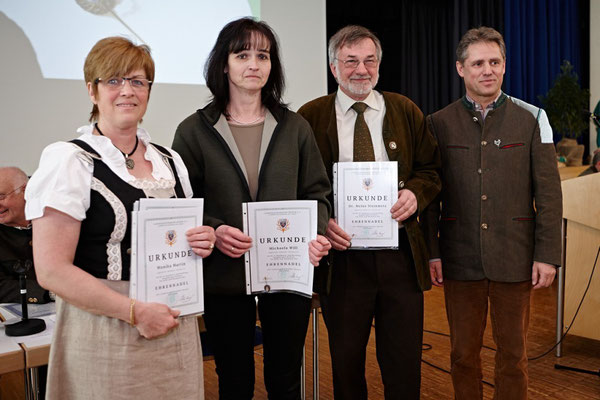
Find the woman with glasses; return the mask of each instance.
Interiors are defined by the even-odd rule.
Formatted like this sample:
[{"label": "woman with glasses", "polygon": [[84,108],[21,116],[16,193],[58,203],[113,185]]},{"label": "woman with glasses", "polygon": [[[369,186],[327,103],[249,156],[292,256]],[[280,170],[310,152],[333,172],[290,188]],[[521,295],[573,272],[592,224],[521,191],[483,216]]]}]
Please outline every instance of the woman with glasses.
[{"label": "woman with glasses", "polygon": [[[217,231],[216,251],[204,265],[205,301],[205,321],[210,344],[213,348],[219,381],[219,395],[221,399],[252,399],[254,387],[254,359],[253,348],[256,313],[255,296],[246,295],[244,255],[252,245],[252,239],[242,232],[242,202],[289,200],[318,200],[318,233],[325,233],[330,207],[326,197],[330,191],[329,181],[309,125],[305,120],[285,107],[281,98],[284,86],[283,72],[275,35],[267,24],[244,18],[229,23],[222,29],[205,67],[206,82],[213,95],[212,102],[183,121],[176,131],[173,146],[181,155],[188,169],[194,194],[205,199],[205,221]],[[263,337],[265,386],[271,399],[300,399],[300,371],[303,348],[312,300],[299,295],[279,292],[258,295],[258,309]],[[315,266],[331,246],[320,234],[310,245],[309,257]]]},{"label": "woman with glasses", "polygon": [[[57,295],[57,316],[51,348],[48,377],[47,399],[163,399],[168,398],[203,399],[203,380],[202,357],[196,317],[178,318],[180,312],[162,304],[137,301],[129,298],[131,211],[136,200],[145,197],[192,197],[187,171],[178,154],[171,150],[151,143],[148,133],[138,125],[145,113],[154,76],[154,64],[147,46],[136,46],[125,38],[113,37],[101,40],[92,48],[85,61],[84,74],[89,96],[93,104],[89,125],[78,128],[79,138],[70,142],[55,142],[43,151],[39,167],[26,188],[26,216],[32,220],[35,267],[40,283]],[[196,254],[204,258],[211,253],[215,240],[213,227],[201,226],[187,231],[187,239]]]}]

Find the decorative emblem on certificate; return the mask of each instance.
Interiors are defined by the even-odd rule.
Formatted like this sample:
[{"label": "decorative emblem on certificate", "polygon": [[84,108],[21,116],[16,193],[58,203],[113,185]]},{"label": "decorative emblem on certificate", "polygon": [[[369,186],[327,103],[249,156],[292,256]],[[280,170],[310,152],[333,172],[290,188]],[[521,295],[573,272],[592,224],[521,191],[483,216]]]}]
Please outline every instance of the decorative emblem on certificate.
[{"label": "decorative emblem on certificate", "polygon": [[170,246],[173,246],[176,242],[177,238],[177,234],[175,230],[168,230],[165,235],[165,243]]},{"label": "decorative emblem on certificate", "polygon": [[246,294],[259,293],[290,292],[308,297],[312,297],[312,288],[314,268],[310,262],[308,247],[311,240],[315,239],[317,235],[317,200],[301,200],[297,201],[276,201],[243,203],[243,231],[252,238],[252,246],[249,251],[245,253],[246,281]]},{"label": "decorative emblem on certificate", "polygon": [[403,186],[398,182],[397,171],[397,162],[343,162],[334,164],[333,175],[334,204],[336,221],[341,228],[352,237],[351,248],[356,249],[375,249],[398,248],[398,224],[391,216],[390,209],[397,200],[398,194],[398,186]]},{"label": "decorative emblem on certificate", "polygon": [[277,229],[283,232],[284,232],[290,228],[290,223],[288,219],[286,218],[282,218],[277,220]]}]

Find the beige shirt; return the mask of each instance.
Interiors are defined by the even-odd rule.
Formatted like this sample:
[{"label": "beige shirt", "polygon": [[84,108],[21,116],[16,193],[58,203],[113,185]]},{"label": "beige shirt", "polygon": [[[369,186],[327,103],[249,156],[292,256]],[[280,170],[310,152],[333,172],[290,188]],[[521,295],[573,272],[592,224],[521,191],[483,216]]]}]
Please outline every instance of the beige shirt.
[{"label": "beige shirt", "polygon": [[248,125],[239,125],[229,122],[229,126],[239,151],[243,160],[248,177],[248,183],[251,197],[255,202],[257,194],[258,186],[259,157],[262,135],[264,126],[264,122]]}]

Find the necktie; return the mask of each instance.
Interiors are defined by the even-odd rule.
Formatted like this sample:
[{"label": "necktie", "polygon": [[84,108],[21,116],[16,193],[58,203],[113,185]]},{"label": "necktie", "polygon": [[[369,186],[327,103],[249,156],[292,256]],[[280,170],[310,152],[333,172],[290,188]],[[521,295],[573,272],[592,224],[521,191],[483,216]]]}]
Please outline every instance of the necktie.
[{"label": "necktie", "polygon": [[357,112],[357,116],[354,129],[353,157],[353,161],[375,161],[374,150],[369,129],[364,118],[364,112],[368,106],[362,102],[356,102],[351,107]]}]

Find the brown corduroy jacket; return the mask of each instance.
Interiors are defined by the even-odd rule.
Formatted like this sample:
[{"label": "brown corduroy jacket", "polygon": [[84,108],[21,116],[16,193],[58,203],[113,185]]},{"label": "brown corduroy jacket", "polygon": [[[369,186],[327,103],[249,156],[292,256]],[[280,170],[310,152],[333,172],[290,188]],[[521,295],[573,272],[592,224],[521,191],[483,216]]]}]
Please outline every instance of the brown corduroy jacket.
[{"label": "brown corduroy jacket", "polygon": [[[386,108],[382,131],[385,147],[390,161],[398,161],[398,172],[399,188],[409,189],[415,194],[418,204],[417,213],[404,222],[415,263],[416,273],[420,288],[426,290],[432,288],[428,266],[428,256],[426,244],[417,220],[418,215],[436,196],[440,190],[440,180],[436,171],[440,167],[439,154],[435,141],[426,126],[423,114],[411,100],[399,94],[382,91]],[[311,125],[328,174],[332,183],[332,165],[339,160],[339,151],[335,104],[336,93],[316,99],[302,106],[298,111]]]},{"label": "brown corduroy jacket", "polygon": [[442,159],[442,171],[441,213],[437,201],[424,213],[423,220],[432,258],[441,258],[444,278],[456,280],[478,280],[486,278],[500,282],[521,282],[531,279],[533,260],[556,265],[560,264],[561,242],[562,195],[554,148],[550,137],[543,143],[540,136],[540,130],[535,116],[502,94],[493,110],[488,111],[485,121],[464,97],[426,118],[429,128],[437,140]]}]

